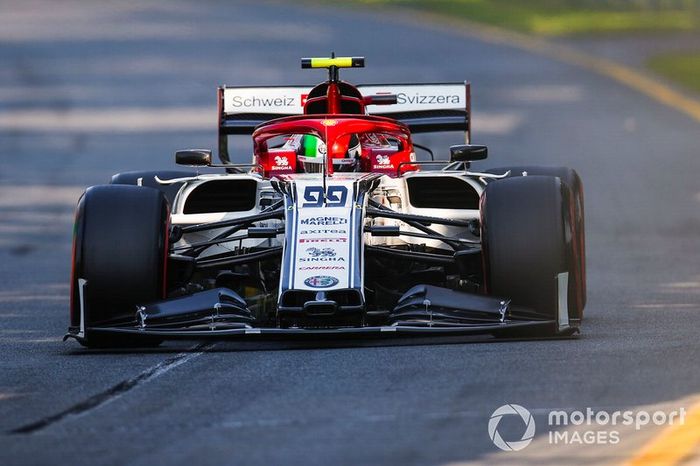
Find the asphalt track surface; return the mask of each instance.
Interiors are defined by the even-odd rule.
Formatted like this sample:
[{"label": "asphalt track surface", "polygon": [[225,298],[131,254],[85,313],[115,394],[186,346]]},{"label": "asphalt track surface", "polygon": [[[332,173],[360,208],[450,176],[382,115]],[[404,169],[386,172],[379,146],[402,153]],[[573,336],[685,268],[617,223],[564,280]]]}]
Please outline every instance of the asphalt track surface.
[{"label": "asphalt track surface", "polygon": [[[0,464],[50,463],[83,464],[435,464],[466,462],[555,464],[622,462],[659,430],[653,427],[622,432],[618,445],[548,445],[545,413],[553,409],[622,409],[690,407],[700,389],[698,326],[700,287],[700,202],[698,125],[694,121],[604,77],[506,46],[489,44],[431,26],[378,14],[269,4],[179,1],[160,4],[141,2],[117,6],[92,2],[0,3],[0,385]],[[589,294],[582,336],[575,340],[387,346],[369,342],[352,345],[241,343],[168,343],[158,350],[94,352],[60,341],[67,325],[69,259],[73,207],[83,189],[123,170],[172,167],[174,149],[215,146],[215,87],[219,84],[310,84],[323,78],[321,72],[299,70],[299,56],[326,56],[330,52],[367,56],[367,68],[342,74],[354,82],[422,82],[469,79],[474,85],[474,142],[489,144],[491,159],[475,168],[517,164],[570,165],[583,176],[586,196]],[[506,403],[517,403],[533,411],[539,429],[533,443],[521,452],[500,452],[489,439],[486,425],[493,410]],[[422,138],[443,154],[458,136]],[[502,436],[518,438],[524,426],[503,419]]]}]

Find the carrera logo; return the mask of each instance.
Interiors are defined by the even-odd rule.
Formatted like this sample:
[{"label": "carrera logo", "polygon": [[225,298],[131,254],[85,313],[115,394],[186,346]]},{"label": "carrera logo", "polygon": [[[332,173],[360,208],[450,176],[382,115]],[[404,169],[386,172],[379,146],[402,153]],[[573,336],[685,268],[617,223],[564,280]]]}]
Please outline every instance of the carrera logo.
[{"label": "carrera logo", "polygon": [[304,284],[312,288],[326,288],[334,286],[340,282],[337,278],[329,276],[314,276],[307,278],[304,282]]},{"label": "carrera logo", "polygon": [[331,266],[304,266],[299,268],[300,271],[319,270],[345,270],[345,266],[339,265],[335,265]]},{"label": "carrera logo", "polygon": [[232,97],[231,101],[231,106],[236,108],[257,107],[296,107],[295,98],[290,96],[270,97],[245,97],[238,95]]},{"label": "carrera logo", "polygon": [[346,218],[338,217],[309,217],[311,218],[302,219],[300,223],[303,225],[319,225],[323,226],[330,225],[341,225],[349,223]]},{"label": "carrera logo", "polygon": [[[299,243],[330,243],[334,242],[341,243],[345,243],[347,242],[347,238],[313,238],[311,239],[301,239],[300,238]],[[339,232],[339,230],[330,230],[333,232]]]},{"label": "carrera logo", "polygon": [[428,95],[416,93],[415,94],[397,93],[397,104],[429,105],[442,104],[460,104],[461,101],[460,96],[455,94],[451,95]]}]

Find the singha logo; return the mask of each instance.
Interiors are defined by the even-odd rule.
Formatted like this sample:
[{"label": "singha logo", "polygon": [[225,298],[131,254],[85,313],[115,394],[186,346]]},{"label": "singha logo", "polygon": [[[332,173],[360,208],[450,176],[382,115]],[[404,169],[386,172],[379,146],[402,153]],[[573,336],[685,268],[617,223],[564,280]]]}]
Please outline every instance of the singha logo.
[{"label": "singha logo", "polygon": [[306,251],[309,255],[313,257],[336,257],[336,252],[331,248],[324,248],[320,249],[315,247],[310,247]]},{"label": "singha logo", "polygon": [[390,159],[388,155],[377,155],[376,157],[376,161],[377,165],[381,165],[383,166],[390,165]]},{"label": "singha logo", "polygon": [[287,157],[285,156],[275,156],[274,160],[276,165],[279,166],[283,167],[287,167],[289,166],[289,162]]}]

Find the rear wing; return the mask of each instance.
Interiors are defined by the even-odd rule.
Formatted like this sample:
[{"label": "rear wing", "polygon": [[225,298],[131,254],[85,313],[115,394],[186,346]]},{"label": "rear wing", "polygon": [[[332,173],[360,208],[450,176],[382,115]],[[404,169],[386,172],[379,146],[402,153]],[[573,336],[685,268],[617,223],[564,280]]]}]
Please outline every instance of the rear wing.
[{"label": "rear wing", "polygon": [[[407,125],[412,133],[459,131],[464,131],[467,144],[471,139],[471,107],[470,84],[466,82],[456,83],[360,85],[356,87],[365,96],[392,94],[397,95],[397,103],[392,105],[367,105],[367,114],[388,117],[399,121]],[[251,134],[258,125],[273,119],[302,114],[305,101],[312,86],[236,87],[225,86],[218,89],[219,125],[219,150],[222,161],[228,161],[228,135]]]}]

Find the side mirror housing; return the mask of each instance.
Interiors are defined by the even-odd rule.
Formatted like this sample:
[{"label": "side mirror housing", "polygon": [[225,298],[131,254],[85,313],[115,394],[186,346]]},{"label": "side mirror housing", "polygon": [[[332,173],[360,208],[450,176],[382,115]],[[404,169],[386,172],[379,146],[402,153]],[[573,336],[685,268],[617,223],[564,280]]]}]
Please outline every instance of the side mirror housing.
[{"label": "side mirror housing", "polygon": [[453,162],[467,162],[486,159],[488,155],[488,151],[487,146],[483,145],[464,144],[462,145],[455,145],[450,147],[450,160]]},{"label": "side mirror housing", "polygon": [[212,154],[211,150],[199,149],[190,149],[188,150],[182,150],[176,151],[175,156],[176,162],[178,165],[201,166],[207,166],[211,165],[211,158]]}]

